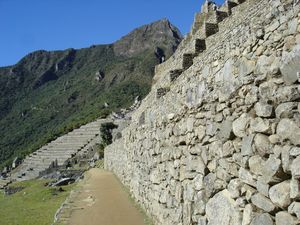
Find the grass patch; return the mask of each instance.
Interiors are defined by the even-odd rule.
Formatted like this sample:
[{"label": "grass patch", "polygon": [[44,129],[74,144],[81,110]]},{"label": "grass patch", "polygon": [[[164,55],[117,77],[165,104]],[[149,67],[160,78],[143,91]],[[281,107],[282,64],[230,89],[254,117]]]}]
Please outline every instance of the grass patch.
[{"label": "grass patch", "polygon": [[0,224],[7,225],[49,225],[53,223],[54,217],[57,210],[65,200],[74,186],[75,184],[67,186],[62,187],[64,191],[62,192],[58,191],[59,188],[49,187],[45,187],[45,184],[50,180],[30,180],[32,181],[27,181],[15,183],[10,186],[15,187],[23,187],[25,188],[21,191],[9,196],[5,196],[3,191],[0,191],[0,216],[1,220]]}]

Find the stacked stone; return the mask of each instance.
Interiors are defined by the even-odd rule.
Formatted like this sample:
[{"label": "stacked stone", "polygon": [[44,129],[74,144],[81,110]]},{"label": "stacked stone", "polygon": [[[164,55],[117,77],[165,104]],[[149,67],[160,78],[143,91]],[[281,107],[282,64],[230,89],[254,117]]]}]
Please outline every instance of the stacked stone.
[{"label": "stacked stone", "polygon": [[[172,80],[163,77],[157,80],[156,87],[161,87],[164,82],[168,83],[169,91],[159,98],[155,97],[158,88],[154,88],[134,115],[132,123],[123,133],[123,137],[105,150],[105,166],[116,173],[125,185],[129,187],[133,195],[153,217],[157,224],[167,225],[171,224],[186,225],[194,224],[203,225],[300,225],[300,75],[300,15],[299,5],[290,0],[249,0],[231,10],[231,16],[223,21],[218,33],[206,39],[206,50],[193,59],[193,64],[178,77]],[[158,73],[163,74],[175,69],[174,64],[182,61],[182,52],[186,46],[188,48],[196,37],[189,37],[173,57],[169,68]],[[139,122],[143,114],[143,123]]]},{"label": "stacked stone", "polygon": [[35,152],[26,157],[21,165],[17,169],[12,172],[12,179],[21,180],[28,180],[33,179],[39,177],[40,173],[52,167],[56,167],[64,165],[69,159],[82,152],[86,152],[93,145],[100,142],[100,136],[99,138],[101,124],[106,121],[101,119],[96,121],[80,127],[65,135],[60,137],[44,146]]}]

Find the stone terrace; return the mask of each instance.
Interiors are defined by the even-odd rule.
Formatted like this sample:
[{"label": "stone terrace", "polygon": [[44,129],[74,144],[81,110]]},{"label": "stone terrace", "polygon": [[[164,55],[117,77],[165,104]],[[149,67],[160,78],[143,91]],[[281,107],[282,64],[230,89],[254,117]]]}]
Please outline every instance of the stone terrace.
[{"label": "stone terrace", "polygon": [[44,146],[35,152],[26,157],[21,165],[17,169],[12,172],[12,179],[21,180],[27,180],[37,178],[41,172],[45,170],[54,166],[62,166],[69,159],[82,152],[87,152],[89,148],[96,144],[100,142],[100,128],[101,124],[109,120],[103,119],[98,120],[80,127],[65,135],[60,137]]}]

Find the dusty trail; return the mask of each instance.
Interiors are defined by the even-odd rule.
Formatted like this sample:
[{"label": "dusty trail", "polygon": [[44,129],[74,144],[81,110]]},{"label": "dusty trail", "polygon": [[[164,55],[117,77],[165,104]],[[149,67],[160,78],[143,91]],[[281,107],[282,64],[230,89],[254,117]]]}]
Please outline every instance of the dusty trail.
[{"label": "dusty trail", "polygon": [[81,189],[72,200],[70,217],[67,224],[74,225],[145,225],[143,216],[133,205],[130,201],[126,192],[122,188],[119,182],[112,173],[98,169],[91,169],[84,178],[83,185]]}]

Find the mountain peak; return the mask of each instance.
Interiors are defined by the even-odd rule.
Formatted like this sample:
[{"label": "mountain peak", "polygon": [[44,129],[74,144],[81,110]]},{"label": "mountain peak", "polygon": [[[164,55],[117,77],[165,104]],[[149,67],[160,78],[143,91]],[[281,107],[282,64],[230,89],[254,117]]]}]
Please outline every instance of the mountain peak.
[{"label": "mountain peak", "polygon": [[[114,51],[116,55],[121,56],[133,56],[151,48],[154,49],[161,46],[158,45],[163,42],[167,43],[167,46],[175,50],[178,45],[181,41],[183,37],[178,28],[171,24],[171,22],[165,18],[146,25],[144,25],[134,30],[127,35],[123,37],[118,41],[114,45]],[[165,54],[169,56],[175,52],[166,52]]]}]

